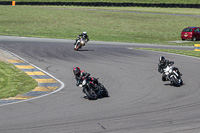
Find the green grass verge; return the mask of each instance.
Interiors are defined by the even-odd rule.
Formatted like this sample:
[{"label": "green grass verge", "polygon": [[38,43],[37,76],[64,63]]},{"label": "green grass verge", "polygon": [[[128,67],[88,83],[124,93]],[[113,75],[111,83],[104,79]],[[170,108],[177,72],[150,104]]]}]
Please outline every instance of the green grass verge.
[{"label": "green grass verge", "polygon": [[[24,1],[22,2],[109,2],[122,3],[126,2],[131,3],[172,3],[181,4],[179,3],[184,4],[200,4],[200,1],[198,0],[14,0],[18,2]],[[12,1],[10,0],[2,0],[5,1]]]},{"label": "green grass verge", "polygon": [[156,44],[179,45],[188,45],[193,46],[195,42],[189,42],[178,44],[169,41],[181,40],[180,35],[183,28],[190,26],[199,26],[200,17],[176,16],[172,15],[150,14],[143,14],[127,12],[127,10],[132,11],[138,10],[136,11],[155,12],[168,13],[173,12],[182,14],[187,12],[191,15],[193,11],[196,15],[200,14],[199,9],[190,9],[148,8],[136,8],[132,7],[124,8],[126,7],[117,8],[113,7],[112,10],[123,11],[123,12],[104,11],[112,9],[110,7],[106,8],[96,7],[56,7],[26,6],[0,6],[0,35],[22,36],[35,37],[55,38],[70,39],[76,39],[78,34],[86,30],[91,40],[102,41],[122,42],[141,43],[152,43]]},{"label": "green grass verge", "polygon": [[32,90],[39,85],[38,84],[34,79],[33,79],[22,71],[17,68],[13,65],[9,63],[7,63],[0,61],[0,94],[0,98],[6,98],[15,96],[19,94],[23,94]]},{"label": "green grass verge", "polygon": [[[125,11],[132,11],[139,12],[160,13],[176,14],[194,15],[200,15],[200,9],[188,8],[187,9],[181,8],[163,8],[147,7],[97,7],[94,9],[102,10],[110,10]],[[95,8],[93,7],[79,7],[80,9],[84,8],[83,9],[87,8],[89,9],[93,9]],[[69,6],[68,8],[74,8],[73,6]]]},{"label": "green grass verge", "polygon": [[200,51],[196,51],[186,50],[182,50],[168,49],[164,49],[150,48],[132,48],[135,49],[146,50],[157,51],[171,53],[184,55],[196,57],[200,57]]}]

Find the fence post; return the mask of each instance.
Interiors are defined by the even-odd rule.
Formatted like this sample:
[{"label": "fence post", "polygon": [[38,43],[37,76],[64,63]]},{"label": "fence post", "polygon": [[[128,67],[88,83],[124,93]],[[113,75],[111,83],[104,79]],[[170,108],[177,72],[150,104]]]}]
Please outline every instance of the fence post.
[{"label": "fence post", "polygon": [[12,6],[15,6],[15,1],[12,1]]}]

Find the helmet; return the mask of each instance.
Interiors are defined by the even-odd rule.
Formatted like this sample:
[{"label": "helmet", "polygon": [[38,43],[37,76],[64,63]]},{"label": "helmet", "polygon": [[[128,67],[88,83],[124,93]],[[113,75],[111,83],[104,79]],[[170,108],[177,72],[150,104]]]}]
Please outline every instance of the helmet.
[{"label": "helmet", "polygon": [[76,75],[80,75],[80,68],[79,67],[76,67],[73,69],[74,75],[78,76]]},{"label": "helmet", "polygon": [[163,56],[162,55],[159,59],[161,65],[164,65],[166,61],[165,57]]},{"label": "helmet", "polygon": [[85,31],[83,31],[83,34],[87,34],[87,32]]}]

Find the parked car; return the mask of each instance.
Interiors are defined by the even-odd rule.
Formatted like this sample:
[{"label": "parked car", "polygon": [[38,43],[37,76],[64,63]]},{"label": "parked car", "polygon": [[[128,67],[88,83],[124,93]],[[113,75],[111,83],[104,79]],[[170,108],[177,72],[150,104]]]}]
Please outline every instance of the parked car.
[{"label": "parked car", "polygon": [[181,36],[182,40],[191,39],[192,41],[196,41],[196,40],[200,39],[200,27],[188,27],[186,28],[182,31]]}]

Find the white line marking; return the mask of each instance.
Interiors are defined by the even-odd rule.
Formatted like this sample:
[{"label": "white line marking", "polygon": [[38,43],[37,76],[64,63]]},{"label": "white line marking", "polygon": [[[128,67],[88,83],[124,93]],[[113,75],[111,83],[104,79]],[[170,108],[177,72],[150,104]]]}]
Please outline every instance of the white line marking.
[{"label": "white line marking", "polygon": [[33,66],[39,70],[43,72],[49,76],[56,80],[61,84],[60,88],[59,88],[54,91],[50,93],[39,96],[32,98],[28,99],[15,102],[4,104],[0,105],[1,106],[9,105],[12,104],[19,103],[27,101],[36,99],[46,96],[50,95],[57,92],[61,90],[65,87],[65,84],[61,81],[52,75],[48,73],[40,68],[30,63],[21,57],[5,49],[1,48],[2,49],[7,52],[13,55],[27,63]]}]

